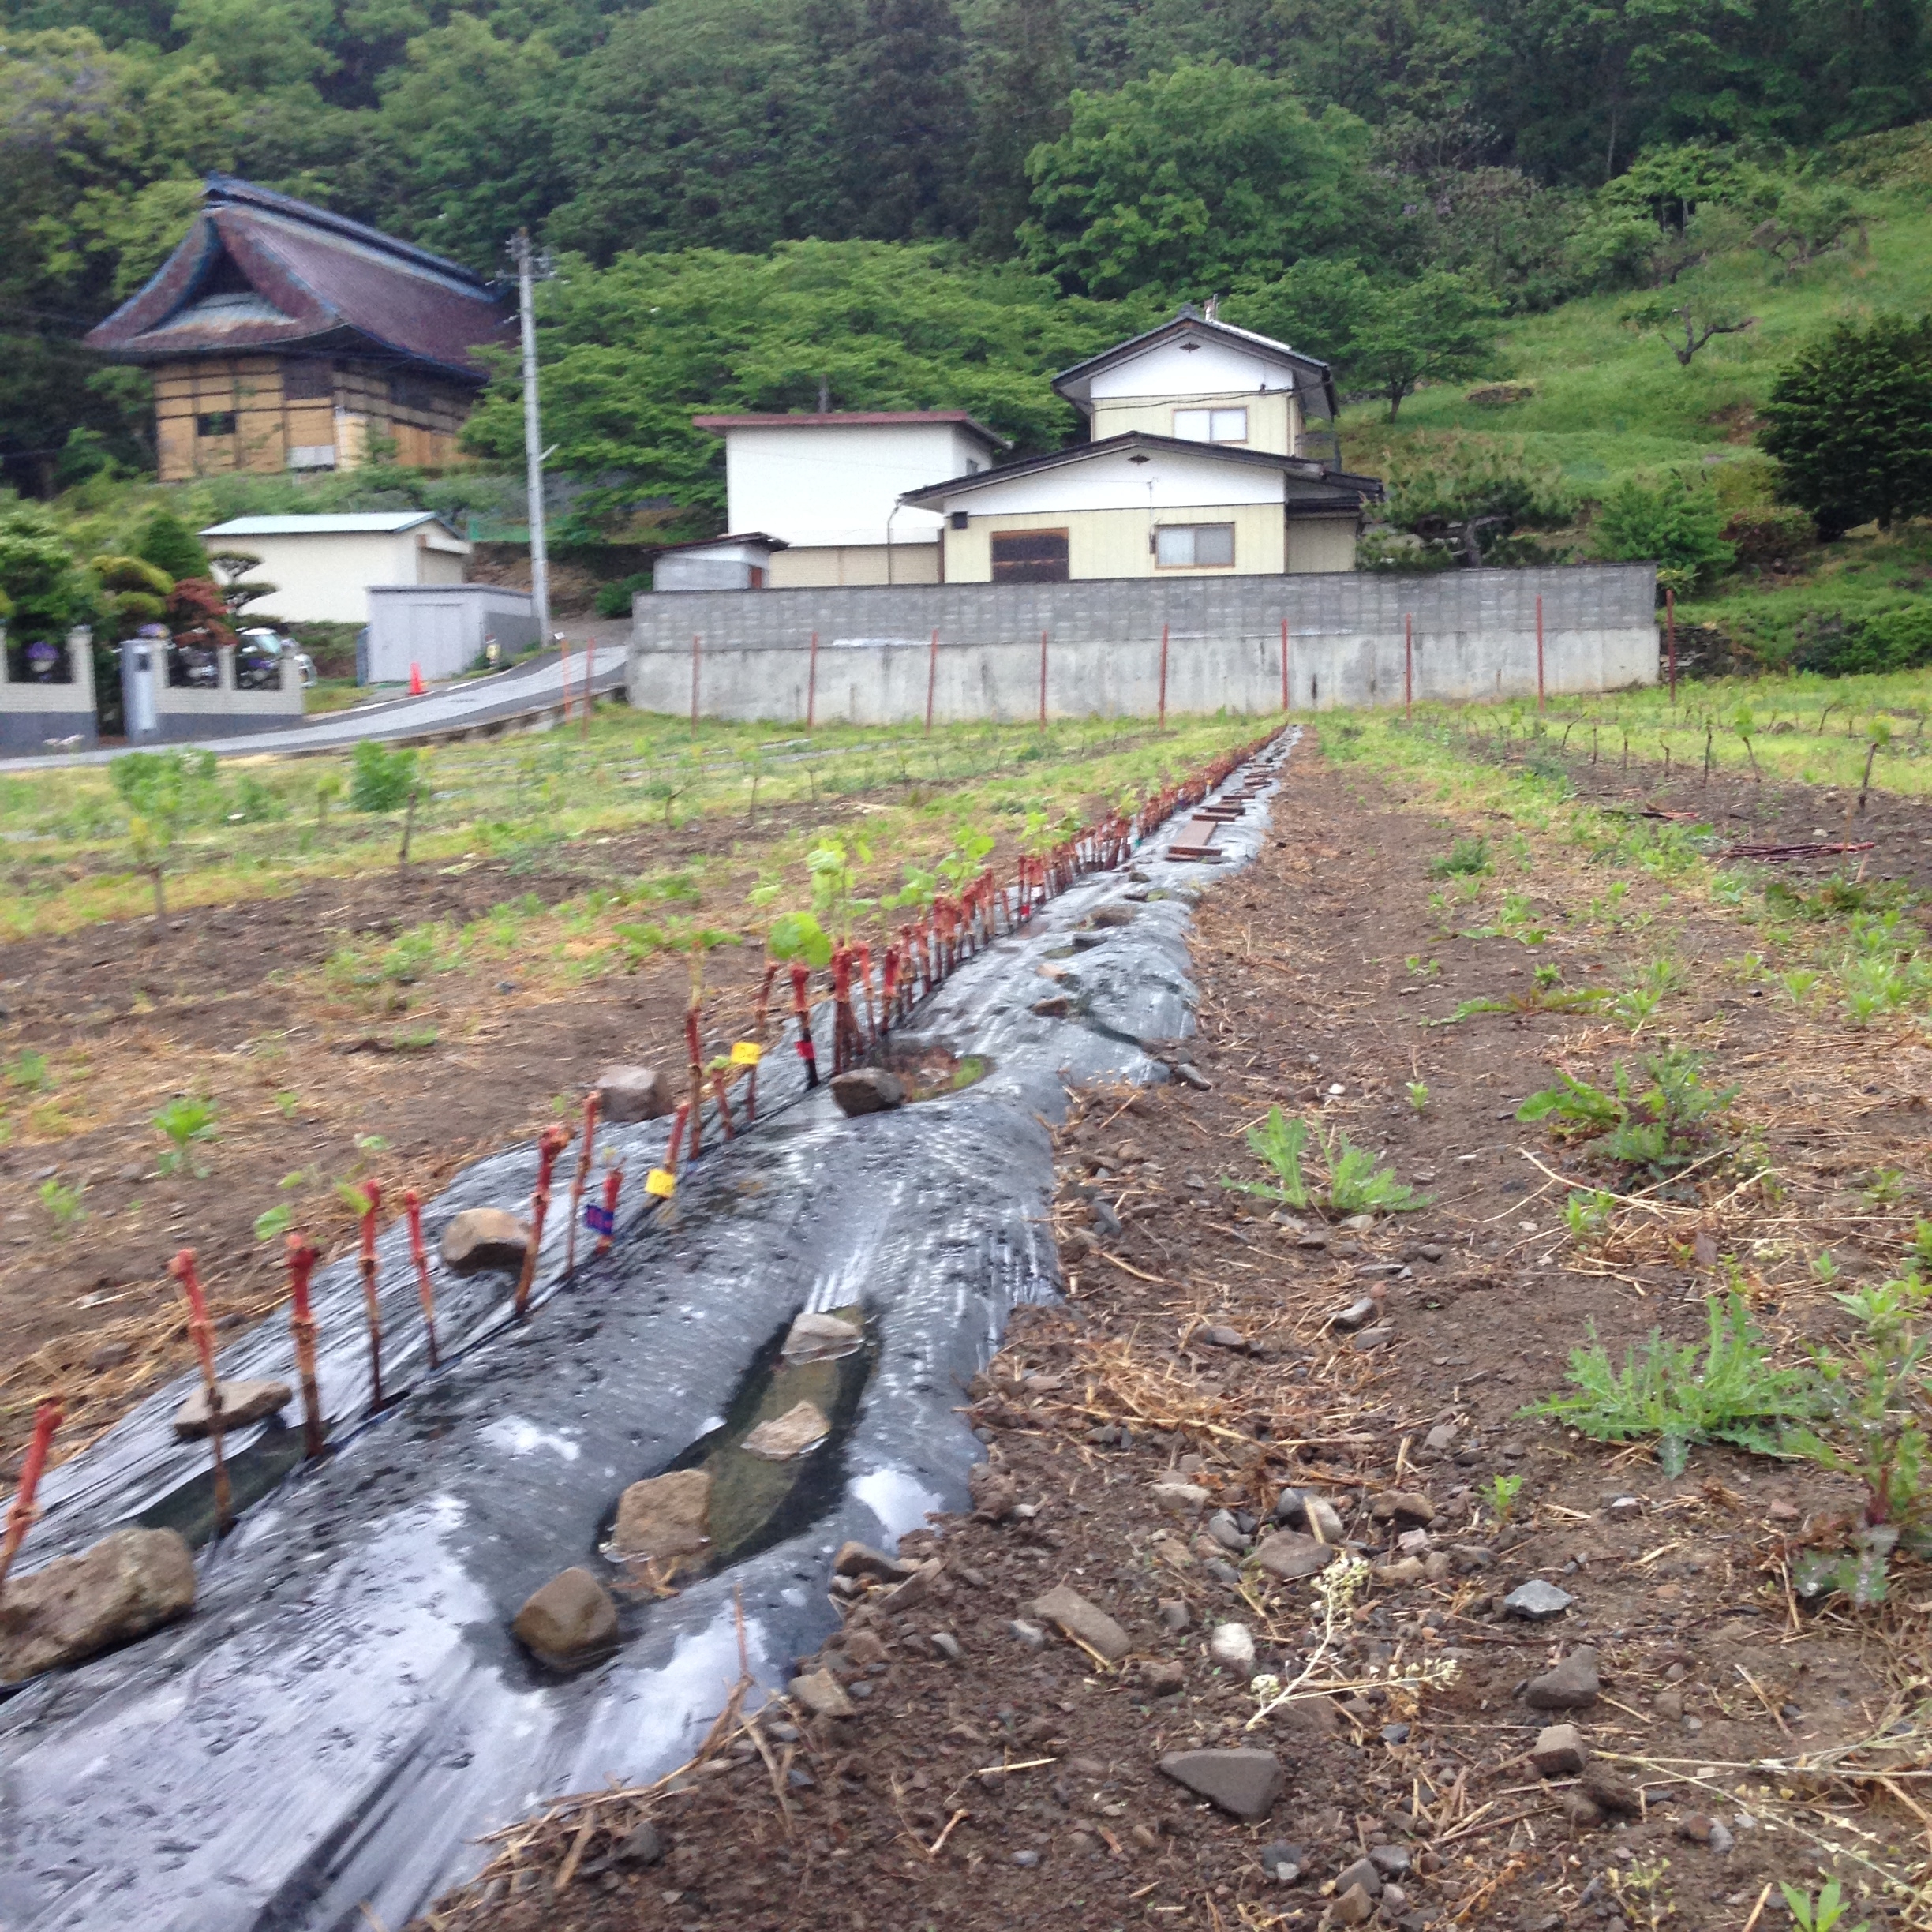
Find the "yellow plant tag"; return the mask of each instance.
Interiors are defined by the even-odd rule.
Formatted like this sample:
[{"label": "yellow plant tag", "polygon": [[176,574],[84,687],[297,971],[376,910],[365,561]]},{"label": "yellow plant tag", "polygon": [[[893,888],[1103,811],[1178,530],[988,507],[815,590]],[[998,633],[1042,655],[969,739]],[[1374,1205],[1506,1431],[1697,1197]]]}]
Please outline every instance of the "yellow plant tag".
[{"label": "yellow plant tag", "polygon": [[646,1193],[659,1198],[669,1198],[676,1192],[676,1177],[667,1169],[657,1168],[648,1171],[645,1184]]},{"label": "yellow plant tag", "polygon": [[733,1043],[730,1056],[732,1062],[734,1065],[757,1066],[762,1058],[762,1046],[757,1043],[745,1041]]}]

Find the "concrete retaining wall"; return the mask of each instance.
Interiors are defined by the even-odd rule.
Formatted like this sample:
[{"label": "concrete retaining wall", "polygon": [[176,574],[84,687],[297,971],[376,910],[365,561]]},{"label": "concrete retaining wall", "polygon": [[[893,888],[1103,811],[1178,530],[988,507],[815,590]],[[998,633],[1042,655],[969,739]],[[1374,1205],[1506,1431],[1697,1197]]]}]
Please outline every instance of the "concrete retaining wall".
[{"label": "concrete retaining wall", "polygon": [[1402,575],[1361,574],[1032,585],[963,585],[686,593],[635,599],[627,693],[635,709],[728,719],[877,724],[923,721],[930,694],[934,721],[1022,720],[1039,715],[1044,632],[1047,716],[1151,716],[1160,708],[1163,655],[1168,710],[1266,713],[1283,709],[1283,624],[1286,625],[1287,708],[1297,710],[1402,703],[1405,689],[1405,620],[1413,623],[1413,691],[1416,698],[1466,702],[1536,694],[1537,600],[1542,600],[1544,687],[1552,693],[1595,691],[1657,681],[1659,661],[1653,567],[1635,564]]}]

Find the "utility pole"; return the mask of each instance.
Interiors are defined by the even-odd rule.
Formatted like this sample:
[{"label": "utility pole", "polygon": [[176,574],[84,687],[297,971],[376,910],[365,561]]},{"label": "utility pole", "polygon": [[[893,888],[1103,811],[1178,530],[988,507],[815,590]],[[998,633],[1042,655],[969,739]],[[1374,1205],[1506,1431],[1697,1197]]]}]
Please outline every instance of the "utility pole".
[{"label": "utility pole", "polygon": [[546,646],[550,641],[550,601],[548,574],[543,477],[544,450],[541,444],[533,294],[533,276],[546,270],[533,253],[527,230],[519,230],[511,249],[518,271],[526,469],[526,493],[531,563],[533,603],[540,642]]}]

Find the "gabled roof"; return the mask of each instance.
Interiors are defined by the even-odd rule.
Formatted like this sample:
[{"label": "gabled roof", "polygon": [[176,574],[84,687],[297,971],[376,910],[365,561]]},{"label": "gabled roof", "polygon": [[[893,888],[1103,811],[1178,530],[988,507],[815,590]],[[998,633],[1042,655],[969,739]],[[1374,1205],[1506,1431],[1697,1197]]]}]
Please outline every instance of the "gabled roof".
[{"label": "gabled roof", "polygon": [[994,451],[1010,447],[1010,441],[978,421],[966,411],[956,410],[702,414],[693,417],[694,427],[721,433],[734,429],[773,429],[949,425],[960,428]]},{"label": "gabled roof", "polygon": [[290,349],[318,355],[347,354],[416,367],[478,386],[489,373],[472,353],[483,344],[506,340],[515,310],[503,290],[464,268],[344,217],[230,177],[210,175],[196,224],[148,284],[86,336],[88,346],[137,363],[264,349]]},{"label": "gabled roof", "polygon": [[755,546],[775,552],[791,547],[788,541],[761,531],[724,534],[708,538],[688,541],[680,544],[665,546],[657,554],[663,556],[692,552],[729,545]]},{"label": "gabled roof", "polygon": [[1331,417],[1339,411],[1329,365],[1271,338],[1205,316],[1187,304],[1170,320],[1072,366],[1052,379],[1052,388],[1084,413],[1090,413],[1092,379],[1106,370],[1168,344],[1190,340],[1222,343],[1276,363],[1293,373],[1297,388],[1318,388],[1323,391]]},{"label": "gabled roof", "polygon": [[1099,441],[1080,444],[904,492],[899,500],[907,505],[936,509],[952,498],[999,485],[1016,478],[1120,454],[1181,455],[1200,461],[1277,471],[1290,479],[1290,504],[1315,502],[1341,509],[1382,499],[1384,488],[1380,478],[1329,471],[1312,459],[1162,436],[1143,432],[1130,432]]},{"label": "gabled roof", "polygon": [[316,534],[400,534],[432,522],[455,535],[439,514],[425,510],[374,512],[274,515],[239,517],[200,530],[202,537],[238,537]]}]

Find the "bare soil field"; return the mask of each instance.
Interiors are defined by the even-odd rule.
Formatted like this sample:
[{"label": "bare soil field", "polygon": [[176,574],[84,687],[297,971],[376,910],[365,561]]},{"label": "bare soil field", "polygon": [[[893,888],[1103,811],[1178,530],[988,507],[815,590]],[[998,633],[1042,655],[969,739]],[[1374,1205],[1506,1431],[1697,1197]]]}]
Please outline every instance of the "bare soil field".
[{"label": "bare soil field", "polygon": [[[1854,908],[1922,875],[1932,814],[1875,796],[1855,834],[1874,852],[1807,872],[1709,863],[1678,828],[1709,822],[1707,849],[1841,836],[1845,796],[1567,763],[1593,813],[1585,827],[1456,747],[1426,757],[1387,727],[1326,721],[1293,758],[1262,860],[1209,890],[1197,912],[1200,1084],[1076,1093],[1059,1138],[1056,1215],[1065,1299],[1017,1318],[990,1370],[959,1396],[987,1450],[975,1511],[905,1539],[900,1556],[942,1564],[897,1604],[852,1581],[832,1593],[844,1625],[800,1671],[830,1672],[849,1716],[735,1694],[698,1761],[651,1789],[571,1796],[500,1835],[482,1878],[425,1917],[439,1932],[1054,1928],[1308,1928],[1346,1923],[1737,1932],[1791,1924],[1778,1881],[1812,1893],[1836,1874],[1869,1926],[1926,1925],[1932,1742],[1925,1716],[1931,1578],[1901,1554],[1881,1606],[1803,1597],[1794,1582],[1807,1548],[1838,1548],[1859,1515],[1859,1485],[1804,1461],[1697,1440],[1672,1473],[1651,1436],[1606,1443],[1525,1409],[1555,1392],[1593,1334],[1616,1363],[1650,1334],[1700,1347],[1728,1295],[1779,1364],[1852,1339],[1840,1294],[1904,1271],[1928,1207],[1926,1044],[1914,1009],[1848,1018],[1820,877],[1839,878]],[[1695,1056],[1723,1132],[1655,1181],[1518,1114],[1565,1073],[1604,1089],[1665,1046]],[[1247,1140],[1277,1106],[1318,1135],[1345,1134],[1421,1199],[1364,1219],[1296,1208],[1226,1185],[1271,1178]],[[1280,1783],[1239,1818],[1161,1770],[1164,1756],[1230,1747],[1272,1753]],[[1331,1526],[1362,1559],[1284,1579],[1256,1558],[1275,1522]],[[1063,1586],[1111,1620],[1076,1643],[1038,1600]],[[1534,1580],[1563,1593],[1547,1621],[1513,1614],[1504,1599]]]}]

